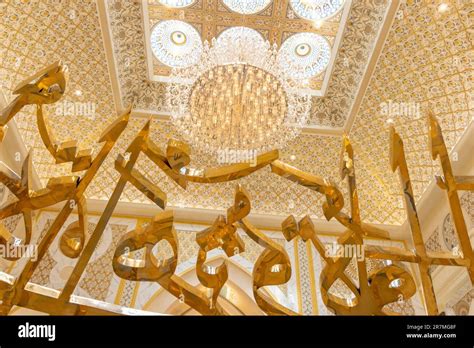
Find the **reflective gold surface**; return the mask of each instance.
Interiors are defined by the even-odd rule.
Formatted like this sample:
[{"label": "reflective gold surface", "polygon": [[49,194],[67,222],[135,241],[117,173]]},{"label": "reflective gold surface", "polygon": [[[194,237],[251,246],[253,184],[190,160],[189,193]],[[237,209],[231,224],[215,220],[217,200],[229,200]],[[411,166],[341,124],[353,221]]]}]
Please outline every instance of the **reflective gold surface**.
[{"label": "reflective gold surface", "polygon": [[[415,251],[409,251],[365,244],[368,238],[389,239],[388,232],[362,222],[357,189],[355,152],[348,137],[343,136],[340,169],[341,176],[347,180],[351,214],[344,213],[344,198],[338,187],[328,180],[302,171],[279,160],[277,150],[259,155],[254,166],[245,163],[199,170],[190,168],[191,156],[189,146],[177,140],[170,140],[164,154],[150,138],[150,121],[146,122],[124,152],[116,157],[115,168],[119,177],[113,192],[92,233],[86,241],[86,230],[88,222],[85,191],[96,177],[99,170],[128,124],[131,106],[106,129],[98,140],[102,145],[93,160],[89,151],[77,153],[73,142],[54,147],[41,105],[59,101],[65,87],[65,79],[61,66],[56,63],[32,77],[17,89],[19,95],[2,113],[2,127],[14,117],[23,106],[36,103],[38,126],[44,143],[58,163],[72,162],[71,170],[85,171],[81,175],[51,178],[45,188],[33,190],[31,186],[31,155],[24,160],[21,176],[4,166],[0,168],[0,180],[19,200],[0,209],[0,220],[22,213],[25,223],[25,244],[30,244],[33,227],[31,213],[59,203],[65,204],[39,242],[37,259],[29,259],[18,277],[0,277],[0,313],[8,314],[14,305],[58,315],[123,314],[127,311],[79,300],[73,294],[111,218],[126,185],[131,184],[164,211],[156,215],[148,226],[140,227],[124,235],[118,244],[113,259],[113,271],[124,280],[155,282],[182,302],[204,315],[227,315],[219,300],[219,293],[229,278],[227,260],[215,268],[207,264],[209,252],[220,248],[230,258],[246,250],[238,228],[263,249],[253,267],[252,284],[255,303],[268,315],[298,315],[267,294],[265,287],[286,284],[291,278],[292,266],[286,249],[249,222],[251,203],[249,193],[238,183],[233,205],[208,228],[196,234],[196,242],[199,247],[196,264],[196,274],[200,285],[194,286],[175,273],[178,259],[178,241],[174,227],[173,210],[166,210],[167,194],[135,167],[141,155],[145,155],[170,178],[185,190],[188,182],[210,184],[237,180],[270,165],[272,172],[324,196],[323,212],[327,220],[335,219],[347,230],[337,239],[340,246],[363,250],[363,258],[357,258],[358,285],[344,273],[354,255],[329,255],[310,217],[306,216],[299,221],[291,215],[283,221],[281,232],[287,241],[300,239],[313,245],[325,263],[320,279],[321,296],[325,305],[337,315],[394,315],[386,306],[397,301],[409,299],[416,291],[415,279],[399,262],[419,264],[423,292],[428,314],[436,315],[438,310],[428,267],[432,265],[451,265],[467,268],[472,282],[474,275],[474,258],[457,191],[473,189],[473,177],[458,177],[453,174],[451,164],[439,125],[434,117],[430,116],[430,141],[433,159],[440,159],[444,176],[436,178],[439,188],[446,190],[462,252],[458,256],[448,253],[428,253],[425,248],[417,213],[402,141],[395,130],[391,130],[391,168],[399,171]],[[60,293],[26,285],[63,226],[66,230],[61,236],[59,246],[65,256],[78,259],[74,269]],[[172,250],[172,257],[158,260],[152,249],[161,241],[167,242]],[[394,262],[374,272],[368,272],[366,257]],[[342,281],[352,293],[352,297],[341,297],[330,290],[336,281]],[[0,230],[1,244],[17,243],[15,238],[3,226]],[[78,220],[64,226],[69,217],[77,209]],[[144,251],[143,257],[137,257],[139,251]]]},{"label": "reflective gold surface", "polygon": [[55,62],[33,76],[23,82],[14,90],[13,94],[19,95],[2,112],[0,119],[0,127],[3,135],[3,128],[24,106],[33,104],[37,106],[37,123],[39,132],[44,145],[55,159],[57,164],[69,162],[73,162],[72,172],[77,172],[87,169],[91,164],[91,150],[82,150],[77,152],[76,141],[68,141],[58,144],[54,137],[53,132],[46,117],[43,112],[43,104],[51,104],[59,101],[64,94],[66,86],[66,78],[64,69],[60,62]]},{"label": "reflective gold surface", "polygon": [[470,240],[462,210],[458,193],[458,185],[463,185],[461,189],[472,189],[472,178],[470,179],[471,185],[468,184],[469,180],[461,179],[459,183],[453,173],[450,158],[444,140],[441,129],[434,115],[429,113],[429,133],[430,147],[433,160],[439,159],[441,163],[441,167],[444,175],[442,178],[438,177],[436,179],[442,188],[446,191],[455,228],[460,245],[461,252],[461,258],[469,262],[468,270],[471,282],[474,282],[474,254]]}]

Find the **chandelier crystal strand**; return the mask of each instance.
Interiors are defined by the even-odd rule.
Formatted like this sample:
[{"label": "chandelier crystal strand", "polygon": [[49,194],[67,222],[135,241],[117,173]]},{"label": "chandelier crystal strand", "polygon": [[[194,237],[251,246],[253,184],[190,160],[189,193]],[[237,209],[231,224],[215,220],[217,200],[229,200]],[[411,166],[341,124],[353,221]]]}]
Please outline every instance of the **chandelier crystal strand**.
[{"label": "chandelier crystal strand", "polygon": [[311,106],[311,97],[293,86],[299,86],[299,81],[293,81],[286,76],[278,58],[277,45],[272,46],[255,30],[244,27],[234,27],[225,31],[216,39],[212,40],[211,45],[204,43],[202,54],[198,63],[184,68],[173,68],[170,77],[171,82],[167,87],[167,98],[173,122],[187,140],[198,149],[215,155],[220,150],[254,150],[259,153],[284,146],[299,135],[308,118]]},{"label": "chandelier crystal strand", "polygon": [[322,36],[312,33],[299,33],[291,36],[282,44],[278,54],[278,59],[281,66],[288,76],[294,79],[306,79],[316,76],[326,69],[331,57],[331,48],[329,42]]},{"label": "chandelier crystal strand", "polygon": [[158,0],[161,4],[169,7],[176,8],[182,8],[187,7],[195,3],[196,0]]},{"label": "chandelier crystal strand", "polygon": [[342,8],[344,4],[344,0],[291,0],[290,3],[291,7],[299,17],[310,20],[324,20],[335,15]]},{"label": "chandelier crystal strand", "polygon": [[271,2],[271,0],[223,0],[223,3],[231,10],[238,13],[243,14],[254,14],[263,11]]}]

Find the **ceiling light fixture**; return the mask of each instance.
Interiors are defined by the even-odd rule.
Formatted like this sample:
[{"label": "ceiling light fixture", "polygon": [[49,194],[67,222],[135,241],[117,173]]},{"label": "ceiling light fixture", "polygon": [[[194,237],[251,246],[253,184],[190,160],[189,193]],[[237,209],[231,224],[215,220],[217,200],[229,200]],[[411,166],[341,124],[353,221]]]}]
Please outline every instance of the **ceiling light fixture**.
[{"label": "ceiling light fixture", "polygon": [[282,45],[278,53],[278,60],[286,76],[295,79],[305,79],[313,77],[321,73],[327,66],[330,60],[331,54],[331,47],[327,40],[322,36],[312,33],[298,33],[288,38]]},{"label": "ceiling light fixture", "polygon": [[284,147],[287,143],[299,135],[308,118],[311,106],[311,97],[304,92],[299,81],[293,79],[284,72],[285,67],[279,58],[276,45],[272,46],[255,30],[244,27],[233,27],[225,31],[210,45],[206,42],[199,62],[186,68],[176,68],[172,70],[167,88],[167,101],[170,108],[172,121],[187,141],[197,148],[212,154],[227,150],[252,151],[263,152],[271,149]]},{"label": "ceiling light fixture", "polygon": [[326,19],[335,15],[343,6],[345,0],[291,0],[290,3],[291,7],[298,16],[305,19],[312,20],[321,20]]},{"label": "ceiling light fixture", "polygon": [[449,8],[448,4],[446,3],[441,3],[438,7],[438,12],[442,13],[446,12]]},{"label": "ceiling light fixture", "polygon": [[231,10],[238,13],[245,14],[254,14],[263,11],[271,2],[271,0],[223,0],[223,3]]},{"label": "ceiling light fixture", "polygon": [[153,27],[150,38],[152,51],[156,58],[162,63],[171,67],[185,67],[196,63],[202,53],[202,42],[199,34],[193,26],[185,22],[176,20],[167,20],[160,22]]}]

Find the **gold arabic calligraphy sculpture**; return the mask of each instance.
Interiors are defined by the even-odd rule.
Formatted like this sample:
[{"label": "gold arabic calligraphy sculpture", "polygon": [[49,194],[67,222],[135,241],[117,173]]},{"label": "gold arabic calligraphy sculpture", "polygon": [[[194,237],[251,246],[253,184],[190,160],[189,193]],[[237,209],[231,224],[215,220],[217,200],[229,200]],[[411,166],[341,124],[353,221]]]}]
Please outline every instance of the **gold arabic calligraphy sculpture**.
[{"label": "gold arabic calligraphy sculpture", "polygon": [[[234,202],[225,215],[219,215],[212,226],[196,234],[195,241],[199,247],[196,264],[196,274],[201,286],[193,286],[176,274],[179,247],[172,210],[166,210],[167,195],[136,168],[140,155],[145,155],[181,188],[186,189],[187,183],[210,184],[237,180],[270,165],[273,173],[325,196],[322,212],[328,220],[335,219],[347,230],[338,238],[339,245],[363,249],[365,257],[357,260],[358,285],[345,272],[353,257],[330,255],[322,242],[310,217],[306,216],[298,222],[291,214],[282,224],[281,233],[288,242],[298,238],[313,245],[325,262],[320,277],[320,291],[324,304],[337,315],[377,315],[396,314],[385,308],[388,304],[411,297],[416,291],[415,281],[410,273],[396,263],[401,262],[415,263],[419,267],[423,294],[428,314],[439,314],[429,269],[429,265],[452,265],[466,268],[474,284],[474,257],[459,201],[458,190],[474,190],[474,178],[454,176],[440,127],[435,118],[430,115],[430,140],[433,159],[440,159],[444,177],[435,177],[439,187],[447,192],[456,231],[460,242],[461,252],[458,256],[448,253],[428,253],[424,245],[402,141],[395,130],[391,129],[391,166],[393,171],[399,171],[408,220],[415,247],[413,252],[391,247],[374,246],[366,243],[366,238],[389,239],[389,233],[361,221],[356,179],[354,150],[348,138],[344,136],[340,167],[342,179],[346,178],[349,190],[350,215],[343,213],[344,197],[335,184],[328,180],[302,171],[279,160],[277,150],[260,155],[254,165],[243,163],[198,171],[189,169],[191,158],[189,145],[171,138],[164,153],[149,137],[151,121],[147,122],[128,147],[115,161],[115,169],[120,175],[112,195],[91,235],[86,240],[87,200],[84,194],[128,124],[131,106],[109,125],[98,140],[102,146],[93,159],[91,150],[78,151],[75,141],[56,144],[42,105],[56,103],[64,94],[67,83],[61,63],[54,63],[18,86],[13,93],[19,95],[2,111],[0,121],[1,139],[5,127],[25,105],[36,104],[38,129],[44,144],[57,163],[72,162],[72,172],[84,171],[82,175],[51,178],[45,188],[35,191],[31,187],[32,156],[26,157],[20,176],[5,166],[0,168],[0,180],[19,200],[0,209],[0,220],[22,213],[25,224],[24,246],[30,244],[33,231],[32,213],[59,203],[65,204],[39,242],[37,259],[28,259],[19,277],[0,273],[0,313],[6,316],[15,305],[57,315],[93,315],[126,314],[132,310],[96,302],[85,301],[73,293],[91,258],[128,182],[163,210],[145,227],[139,227],[123,236],[117,246],[112,261],[113,270],[120,278],[132,281],[154,282],[201,314],[208,315],[227,315],[219,300],[219,294],[229,277],[227,260],[215,268],[206,264],[208,252],[221,248],[229,258],[244,252],[245,246],[240,234],[240,230],[264,248],[253,267],[253,295],[258,306],[268,315],[295,315],[299,314],[277,302],[265,291],[265,287],[285,284],[291,279],[292,267],[286,249],[250,223],[251,202],[249,194],[238,184]],[[64,255],[77,260],[73,271],[60,293],[50,289],[37,291],[28,286],[29,279],[75,208],[79,219],[67,225],[58,245]],[[172,256],[166,259],[157,259],[153,252],[154,245],[166,240],[172,250]],[[0,224],[0,244],[18,247],[18,239]],[[331,288],[336,281],[342,281],[352,293],[351,299],[332,293]],[[391,261],[388,265],[369,274],[365,258]],[[144,257],[136,257],[139,250],[144,250]]]}]

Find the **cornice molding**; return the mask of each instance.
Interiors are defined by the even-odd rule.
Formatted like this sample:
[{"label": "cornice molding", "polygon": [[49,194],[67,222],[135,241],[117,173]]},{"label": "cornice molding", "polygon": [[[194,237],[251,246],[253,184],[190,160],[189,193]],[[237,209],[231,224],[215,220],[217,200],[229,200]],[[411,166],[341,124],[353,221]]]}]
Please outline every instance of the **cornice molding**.
[{"label": "cornice molding", "polygon": [[344,127],[344,133],[350,134],[355,119],[357,115],[376,67],[381,54],[385,45],[386,40],[389,34],[396,17],[399,8],[402,1],[400,0],[392,0],[388,9],[385,14],[382,26],[380,28],[368,63],[365,70],[364,75],[359,85],[355,100],[352,105]]}]

